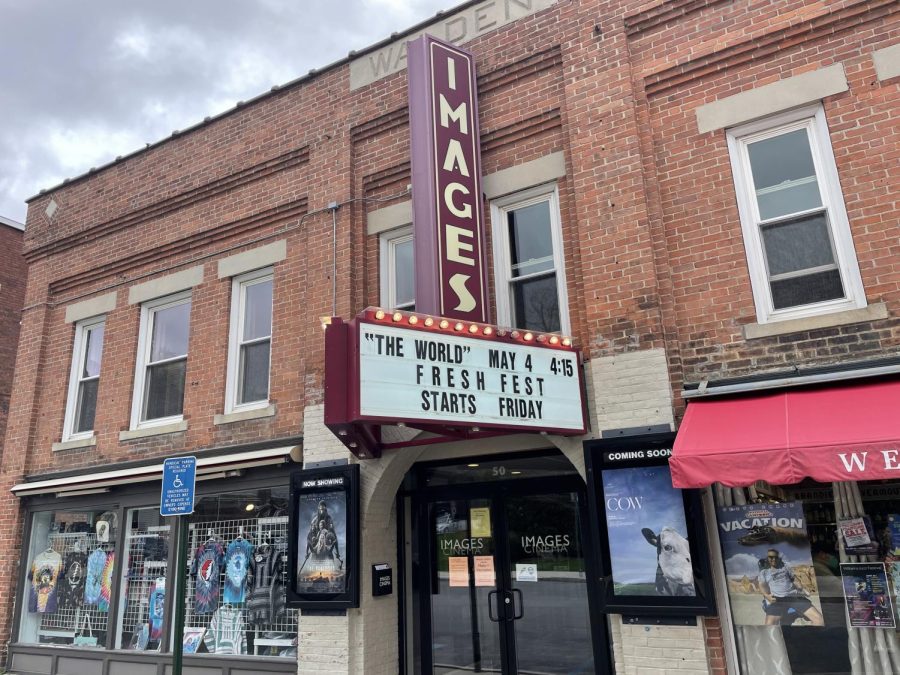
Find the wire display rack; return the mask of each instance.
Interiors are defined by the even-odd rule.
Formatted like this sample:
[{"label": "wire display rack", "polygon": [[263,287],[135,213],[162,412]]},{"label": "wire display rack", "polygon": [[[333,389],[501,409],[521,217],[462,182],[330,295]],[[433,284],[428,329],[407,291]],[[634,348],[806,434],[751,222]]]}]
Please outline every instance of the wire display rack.
[{"label": "wire display rack", "polygon": [[55,532],[48,535],[48,547],[61,555],[63,567],[57,581],[57,592],[58,604],[56,612],[41,614],[38,632],[39,642],[43,644],[73,644],[77,635],[97,639],[97,644],[101,646],[105,644],[109,614],[108,608],[103,609],[97,604],[87,604],[83,602],[66,602],[60,593],[64,583],[65,567],[70,554],[82,554],[89,555],[98,548],[108,555],[116,550],[114,541],[100,541],[95,533],[83,532],[71,532],[63,533]]},{"label": "wire display rack", "polygon": [[[286,608],[288,517],[284,516],[194,522],[189,524],[187,580],[185,599],[185,631],[205,630],[204,645],[207,651],[223,653],[240,653],[269,656],[296,657],[298,622],[297,611]],[[247,576],[242,603],[224,603],[225,575],[225,563],[219,567],[218,604],[211,612],[198,612],[196,597],[196,577],[191,571],[199,546],[216,541],[226,550],[229,544],[241,537],[253,546],[251,555],[256,569]],[[241,637],[223,647],[214,637],[209,627],[217,613],[223,606],[236,630],[244,633]],[[252,598],[252,612],[248,607]]]}]

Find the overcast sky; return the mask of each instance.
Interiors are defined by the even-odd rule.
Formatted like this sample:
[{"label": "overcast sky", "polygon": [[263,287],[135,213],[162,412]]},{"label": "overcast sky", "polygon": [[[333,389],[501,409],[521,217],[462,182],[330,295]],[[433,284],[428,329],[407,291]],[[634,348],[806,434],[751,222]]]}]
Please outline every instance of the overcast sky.
[{"label": "overcast sky", "polygon": [[138,3],[119,0],[0,0],[0,214],[24,223],[26,210],[25,199],[58,183],[164,137],[269,89],[346,56],[350,50],[365,47],[453,6],[462,0],[150,0]]}]

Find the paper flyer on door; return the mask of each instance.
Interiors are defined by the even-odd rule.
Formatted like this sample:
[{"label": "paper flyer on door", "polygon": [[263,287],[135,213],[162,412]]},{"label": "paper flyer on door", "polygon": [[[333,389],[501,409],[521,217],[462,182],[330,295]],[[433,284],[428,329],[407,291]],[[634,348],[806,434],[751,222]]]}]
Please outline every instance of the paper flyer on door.
[{"label": "paper flyer on door", "polygon": [[824,622],[802,505],[799,501],[721,507],[717,509],[719,531],[734,622],[738,625],[770,625],[823,626]]}]

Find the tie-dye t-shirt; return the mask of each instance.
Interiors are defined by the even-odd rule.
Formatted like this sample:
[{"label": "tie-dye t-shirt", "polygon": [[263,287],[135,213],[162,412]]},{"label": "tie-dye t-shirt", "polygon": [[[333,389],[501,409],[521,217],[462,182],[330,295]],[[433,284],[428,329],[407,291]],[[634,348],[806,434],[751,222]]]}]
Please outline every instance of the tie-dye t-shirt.
[{"label": "tie-dye t-shirt", "polygon": [[164,612],[165,596],[165,578],[160,577],[156,579],[151,588],[149,598],[148,616],[150,627],[150,640],[159,640],[162,634]]},{"label": "tie-dye t-shirt", "polygon": [[208,614],[214,612],[218,606],[219,596],[220,574],[223,562],[224,552],[222,545],[214,540],[201,545],[196,551],[191,571],[195,581],[195,614]]},{"label": "tie-dye t-shirt", "polygon": [[101,589],[104,572],[107,561],[107,556],[106,552],[98,548],[91,553],[87,561],[87,571],[84,588],[84,602],[86,606],[96,605],[99,606],[101,602]]},{"label": "tie-dye t-shirt", "polygon": [[251,565],[253,545],[245,539],[236,539],[228,545],[225,556],[225,580],[223,598],[225,603],[240,604],[244,602],[248,573]]},{"label": "tie-dye t-shirt", "polygon": [[115,552],[108,552],[101,578],[100,598],[98,604],[98,610],[105,612],[109,610],[113,580],[115,557]]},{"label": "tie-dye t-shirt", "polygon": [[29,612],[52,613],[57,611],[57,585],[62,567],[61,555],[52,550],[47,550],[36,556],[33,562],[28,576],[30,581],[29,604]]}]

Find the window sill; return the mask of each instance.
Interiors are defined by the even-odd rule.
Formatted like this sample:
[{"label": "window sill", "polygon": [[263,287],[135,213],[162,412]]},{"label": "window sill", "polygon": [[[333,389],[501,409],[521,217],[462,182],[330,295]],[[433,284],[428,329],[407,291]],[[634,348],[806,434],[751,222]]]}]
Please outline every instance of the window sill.
[{"label": "window sill", "polygon": [[744,338],[748,340],[783,335],[798,332],[851,324],[888,318],[888,310],[884,302],[871,304],[864,308],[841,311],[827,314],[762,324],[757,323],[744,325],[742,329]]},{"label": "window sill", "polygon": [[52,443],[51,448],[53,452],[60,452],[69,450],[96,446],[96,436],[92,435],[90,437],[66,441],[56,442]]},{"label": "window sill", "polygon": [[273,417],[276,413],[276,407],[273,403],[264,407],[238,411],[224,414],[218,414],[214,416],[214,425],[224,425],[242,421],[259,419]]},{"label": "window sill", "polygon": [[119,437],[119,441],[127,441],[160,435],[182,432],[187,431],[188,425],[187,420],[183,420],[175,423],[124,431],[120,432]]}]

